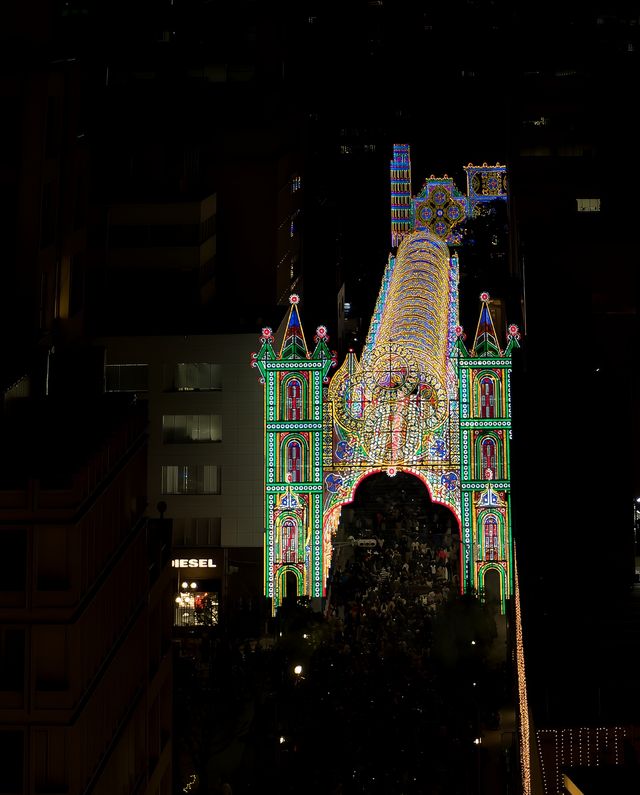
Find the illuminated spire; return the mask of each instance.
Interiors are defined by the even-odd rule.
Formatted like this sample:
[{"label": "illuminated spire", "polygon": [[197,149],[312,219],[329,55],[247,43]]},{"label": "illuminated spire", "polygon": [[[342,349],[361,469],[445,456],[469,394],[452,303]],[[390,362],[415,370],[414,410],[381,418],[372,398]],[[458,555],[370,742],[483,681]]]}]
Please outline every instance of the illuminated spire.
[{"label": "illuminated spire", "polygon": [[474,342],[472,349],[472,356],[481,357],[501,356],[502,353],[498,343],[493,321],[489,307],[490,296],[487,292],[483,292],[480,296],[482,305]]},{"label": "illuminated spire", "polygon": [[290,303],[291,305],[284,335],[280,351],[280,359],[309,358],[309,354],[300,319],[298,312],[297,305],[299,301],[299,296],[294,294],[290,296]]}]

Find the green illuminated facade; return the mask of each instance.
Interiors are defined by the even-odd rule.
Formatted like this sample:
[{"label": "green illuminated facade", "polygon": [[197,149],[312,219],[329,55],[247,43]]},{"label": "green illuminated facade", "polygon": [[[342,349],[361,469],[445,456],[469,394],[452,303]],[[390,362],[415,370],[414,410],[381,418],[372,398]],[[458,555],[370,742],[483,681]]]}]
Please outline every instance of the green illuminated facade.
[{"label": "green illuminated facade", "polygon": [[353,501],[358,484],[371,473],[386,472],[390,478],[402,470],[423,481],[433,501],[449,508],[460,527],[461,589],[496,593],[504,607],[513,590],[512,535],[510,500],[511,384],[512,352],[520,337],[516,325],[506,328],[506,343],[503,348],[495,331],[488,293],[480,295],[481,309],[473,344],[469,349],[458,316],[458,261],[455,226],[485,200],[506,200],[506,175],[503,166],[466,166],[468,191],[462,195],[449,179],[429,179],[415,199],[410,195],[410,164],[408,146],[396,144],[391,165],[392,247],[366,341],[360,358],[350,351],[329,380],[329,371],[338,364],[327,346],[326,328],[317,328],[313,353],[308,351],[298,312],[298,297],[292,296],[284,337],[276,355],[272,329],[263,329],[261,350],[253,357],[265,389],[265,594],[271,598],[274,612],[290,590],[309,597],[323,597],[342,506]]},{"label": "green illuminated facade", "polygon": [[259,368],[265,389],[265,536],[264,541],[265,595],[272,599],[274,610],[280,605],[287,590],[287,581],[295,583],[296,594],[320,598],[324,593],[328,565],[323,540],[323,385],[328,381],[328,371],[334,361],[326,343],[326,328],[317,328],[314,353],[309,354],[297,309],[298,298],[294,295],[290,299],[291,304],[283,341],[276,355],[272,329],[262,329],[262,349],[254,358],[253,364]]}]

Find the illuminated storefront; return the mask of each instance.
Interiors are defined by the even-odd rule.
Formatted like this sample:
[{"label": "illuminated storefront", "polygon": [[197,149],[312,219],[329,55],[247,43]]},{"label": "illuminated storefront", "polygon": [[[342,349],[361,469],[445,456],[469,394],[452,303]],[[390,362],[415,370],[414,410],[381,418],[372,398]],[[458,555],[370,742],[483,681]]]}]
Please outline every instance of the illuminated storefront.
[{"label": "illuminated storefront", "polygon": [[223,570],[222,559],[218,550],[213,554],[211,550],[181,550],[181,557],[171,560],[175,578],[174,615],[174,626],[188,628],[217,626],[219,619],[219,607],[221,595]]}]

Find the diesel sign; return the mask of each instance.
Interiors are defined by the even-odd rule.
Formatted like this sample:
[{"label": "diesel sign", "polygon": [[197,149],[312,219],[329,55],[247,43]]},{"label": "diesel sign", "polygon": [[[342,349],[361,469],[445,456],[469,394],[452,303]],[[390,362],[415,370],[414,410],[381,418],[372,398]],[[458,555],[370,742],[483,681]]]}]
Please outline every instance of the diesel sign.
[{"label": "diesel sign", "polygon": [[172,559],[172,566],[178,568],[214,568],[218,566],[212,559],[194,558],[188,559]]}]

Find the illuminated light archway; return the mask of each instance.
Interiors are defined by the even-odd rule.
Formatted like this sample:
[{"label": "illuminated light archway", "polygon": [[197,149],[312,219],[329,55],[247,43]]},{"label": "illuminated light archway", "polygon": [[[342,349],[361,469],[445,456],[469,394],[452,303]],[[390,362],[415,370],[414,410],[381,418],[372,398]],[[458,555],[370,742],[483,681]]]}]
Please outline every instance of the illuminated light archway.
[{"label": "illuminated light archway", "polygon": [[[453,512],[450,505],[434,499],[428,481],[421,472],[404,469],[400,470],[394,467],[384,469],[380,468],[367,471],[353,484],[353,488],[347,499],[336,507],[339,512],[344,508],[362,508],[362,504],[366,501],[369,488],[376,480],[380,487],[393,498],[394,493],[398,498],[407,489],[412,498],[424,503],[423,508],[441,508],[450,519],[452,526],[452,532],[459,534],[460,530],[460,517]],[[390,479],[388,484],[380,483],[381,479]],[[378,488],[377,484],[374,488],[374,492]]]},{"label": "illuminated light archway", "polygon": [[[361,358],[351,351],[336,370],[337,356],[329,350],[326,327],[316,329],[314,350],[309,352],[298,312],[299,296],[293,296],[278,354],[272,329],[262,329],[261,350],[253,356],[252,365],[259,369],[265,393],[265,592],[276,610],[282,599],[282,573],[290,563],[278,538],[278,518],[290,500],[298,507],[304,543],[298,550],[298,588],[311,598],[324,596],[342,506],[351,503],[362,480],[377,472],[412,474],[426,486],[431,501],[452,511],[460,529],[461,589],[480,589],[490,571],[499,572],[502,609],[512,594],[513,570],[510,502],[511,358],[520,336],[516,326],[509,326],[505,348],[500,345],[493,323],[488,293],[480,295],[480,314],[472,347],[468,350],[458,315],[459,255],[448,247],[456,244],[455,223],[472,214],[475,206],[484,201],[506,198],[506,174],[503,166],[467,166],[467,196],[458,192],[450,179],[430,178],[417,198],[411,199],[409,146],[396,144],[391,169],[392,215],[392,246]],[[489,511],[496,521],[490,526],[482,523]],[[437,220],[441,209],[448,222]]]}]

